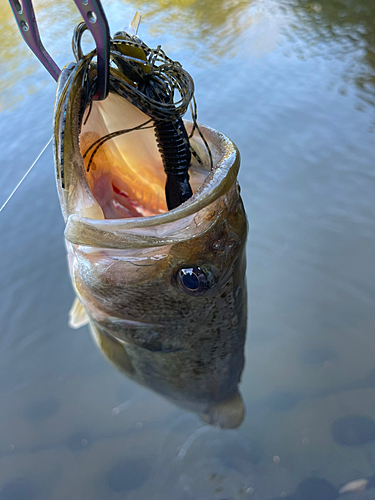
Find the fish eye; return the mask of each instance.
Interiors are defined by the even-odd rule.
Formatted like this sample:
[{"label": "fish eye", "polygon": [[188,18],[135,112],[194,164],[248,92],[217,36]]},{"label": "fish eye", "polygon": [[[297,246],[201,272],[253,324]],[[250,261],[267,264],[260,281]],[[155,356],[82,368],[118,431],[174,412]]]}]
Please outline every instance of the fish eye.
[{"label": "fish eye", "polygon": [[180,269],[177,274],[177,282],[181,290],[190,295],[195,296],[199,296],[204,294],[208,288],[208,280],[206,275],[203,270],[198,267],[186,267]]}]

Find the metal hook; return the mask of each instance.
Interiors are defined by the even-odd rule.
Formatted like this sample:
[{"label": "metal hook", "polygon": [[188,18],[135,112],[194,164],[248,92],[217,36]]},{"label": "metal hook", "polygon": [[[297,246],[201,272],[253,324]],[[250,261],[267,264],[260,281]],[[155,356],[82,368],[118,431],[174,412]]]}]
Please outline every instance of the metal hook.
[{"label": "metal hook", "polygon": [[[97,55],[97,87],[93,99],[98,100],[104,100],[108,94],[110,51],[110,39],[109,26],[103,9],[100,0],[74,0],[76,5],[82,16],[96,43]],[[9,0],[11,7],[19,29],[24,40],[29,47],[55,80],[57,80],[61,72],[60,69],[46,50],[41,41],[32,2],[32,0]]]}]

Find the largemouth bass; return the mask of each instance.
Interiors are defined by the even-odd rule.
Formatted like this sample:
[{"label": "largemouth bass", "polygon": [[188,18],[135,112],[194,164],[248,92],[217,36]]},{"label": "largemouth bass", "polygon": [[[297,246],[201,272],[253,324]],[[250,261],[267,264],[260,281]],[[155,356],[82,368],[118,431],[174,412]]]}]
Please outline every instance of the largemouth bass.
[{"label": "largemouth bass", "polygon": [[[164,189],[166,176],[157,146],[153,129],[141,126],[150,118],[111,89],[106,101],[86,103],[84,93],[87,66],[81,61],[66,66],[59,79],[54,114],[54,149],[58,193],[66,226],[65,233],[71,277],[78,299],[71,311],[71,325],[77,327],[89,322],[92,333],[102,351],[118,368],[135,381],[200,414],[205,421],[225,428],[236,427],[243,421],[244,407],[238,388],[244,364],[244,345],[246,332],[247,306],[245,274],[245,247],[247,223],[237,180],[240,161],[239,153],[233,142],[219,132],[201,125],[200,130],[212,153],[212,169],[201,137],[196,130],[190,140],[191,145],[203,160],[201,165],[193,158],[189,172],[193,196],[173,210],[167,211]],[[113,137],[98,147],[100,139],[113,132]],[[191,132],[192,124],[185,121],[186,131]],[[115,134],[119,130],[133,130],[125,134]],[[110,69],[118,80],[122,75]],[[96,149],[95,156],[86,153]]]}]

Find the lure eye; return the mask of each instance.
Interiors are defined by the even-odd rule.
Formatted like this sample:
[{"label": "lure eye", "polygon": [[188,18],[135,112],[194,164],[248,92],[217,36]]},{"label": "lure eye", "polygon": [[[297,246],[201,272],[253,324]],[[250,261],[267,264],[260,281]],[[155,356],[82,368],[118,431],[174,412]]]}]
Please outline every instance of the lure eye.
[{"label": "lure eye", "polygon": [[208,288],[208,282],[207,278],[205,274],[200,268],[194,267],[187,267],[179,270],[177,274],[177,281],[180,288],[182,290],[186,293],[193,296],[199,296],[205,293]]}]

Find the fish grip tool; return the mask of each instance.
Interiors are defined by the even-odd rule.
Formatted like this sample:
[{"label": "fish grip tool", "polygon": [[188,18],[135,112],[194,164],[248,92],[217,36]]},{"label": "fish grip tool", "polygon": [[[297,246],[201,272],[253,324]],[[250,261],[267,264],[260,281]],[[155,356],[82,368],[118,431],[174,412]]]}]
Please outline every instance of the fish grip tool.
[{"label": "fish grip tool", "polygon": [[[76,5],[82,16],[96,43],[97,67],[97,84],[93,99],[98,100],[103,100],[107,97],[109,89],[110,36],[109,31],[109,26],[102,6],[100,0],[74,0]],[[60,69],[45,48],[40,37],[33,5],[31,0],[9,0],[17,25],[25,42],[43,65],[56,81],[61,73]]]}]

